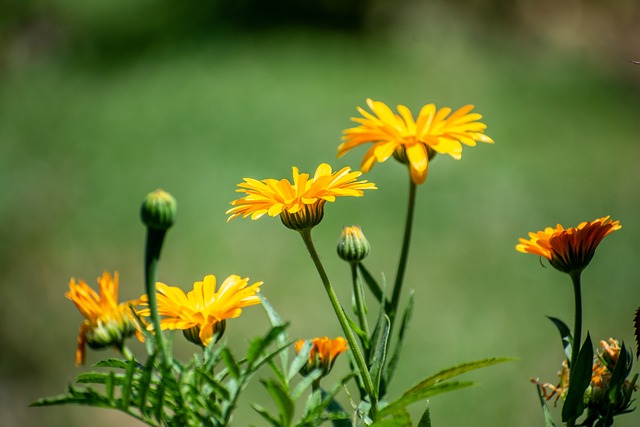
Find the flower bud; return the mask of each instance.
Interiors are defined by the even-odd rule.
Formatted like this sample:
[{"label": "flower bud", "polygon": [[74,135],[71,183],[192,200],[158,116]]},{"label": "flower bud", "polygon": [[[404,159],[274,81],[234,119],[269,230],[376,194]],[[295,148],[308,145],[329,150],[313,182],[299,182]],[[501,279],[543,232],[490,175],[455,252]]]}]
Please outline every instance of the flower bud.
[{"label": "flower bud", "polygon": [[[202,347],[206,347],[207,344],[205,344],[208,340],[210,343],[210,339],[203,342],[200,337],[201,328],[199,324],[190,328],[182,330],[183,336],[189,341],[193,343]],[[226,329],[226,319],[221,321],[217,322],[213,325],[213,338],[215,338],[215,343],[217,343],[222,337]]]},{"label": "flower bud", "polygon": [[312,204],[303,204],[301,209],[294,213],[290,213],[286,209],[281,212],[280,217],[283,224],[288,228],[297,231],[299,231],[312,228],[319,224],[323,218],[324,212],[324,200],[320,200]]},{"label": "flower bud", "polygon": [[166,230],[172,226],[175,221],[177,206],[175,199],[168,193],[161,189],[157,189],[147,195],[143,201],[141,209],[141,218],[143,223],[150,228],[162,230]]},{"label": "flower bud", "polygon": [[337,252],[341,259],[351,263],[358,263],[365,259],[369,253],[370,249],[370,245],[359,226],[348,226],[343,228],[342,233],[337,245]]},{"label": "flower bud", "polygon": [[[348,349],[346,338],[338,337],[334,339],[330,339],[324,335],[324,337],[312,339],[312,347],[307,361],[299,372],[304,376],[317,369],[322,371],[321,377],[326,376],[331,370],[337,357]],[[305,340],[300,340],[295,343],[296,353],[299,353],[304,345]]]},{"label": "flower bud", "polygon": [[136,330],[136,326],[129,313],[131,309],[125,304],[120,304],[117,308],[108,313],[103,314],[94,321],[85,321],[86,326],[84,327],[86,332],[85,337],[86,342],[89,347],[95,349],[99,349],[111,346],[120,346],[126,338],[134,334]]}]

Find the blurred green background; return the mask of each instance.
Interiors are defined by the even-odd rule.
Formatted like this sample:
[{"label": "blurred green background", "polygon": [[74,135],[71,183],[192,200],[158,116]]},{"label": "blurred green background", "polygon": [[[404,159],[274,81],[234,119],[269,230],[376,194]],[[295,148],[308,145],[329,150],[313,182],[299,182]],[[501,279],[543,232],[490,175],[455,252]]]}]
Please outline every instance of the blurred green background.
[{"label": "blurred green background", "polygon": [[[467,0],[441,1],[323,0],[308,2],[293,0],[97,0],[85,3],[68,0],[5,0],[0,20],[0,297],[5,307],[0,313],[0,426],[135,426],[139,423],[110,411],[77,407],[27,408],[38,397],[59,394],[80,370],[73,365],[80,315],[63,294],[72,275],[93,284],[103,270],[120,271],[122,299],[142,294],[143,229],[137,216],[144,194],[160,186],[179,199],[179,220],[168,236],[160,269],[160,280],[188,289],[206,274],[238,274],[266,282],[262,289],[290,325],[292,337],[337,336],[340,329],[299,237],[274,219],[225,221],[228,205],[241,178],[289,177],[292,164],[310,172],[321,162],[358,168],[364,149],[334,158],[341,134],[367,97],[417,110],[426,102],[456,108],[474,103],[496,144],[465,149],[462,161],[439,156],[431,165],[427,183],[419,188],[415,230],[406,288],[415,290],[417,309],[391,396],[396,396],[416,380],[455,363],[493,356],[514,356],[521,360],[466,375],[483,386],[432,399],[434,426],[541,426],[542,416],[530,377],[555,382],[562,355],[557,333],[545,314],[572,320],[572,292],[568,277],[513,249],[519,237],[559,222],[567,226],[611,214],[624,228],[605,239],[584,276],[585,324],[596,341],[613,336],[633,345],[632,317],[640,302],[639,284],[640,208],[640,67],[629,60],[640,59],[640,4],[635,1]],[[324,222],[315,231],[316,242],[344,304],[349,304],[349,270],[334,254],[342,225],[360,224],[374,247],[366,265],[375,273],[394,277],[406,205],[407,172],[394,161],[375,166],[367,177],[381,189],[327,206]],[[250,307],[239,319],[229,322],[226,337],[240,355],[250,337],[268,330],[262,310]],[[263,424],[248,404],[254,400],[268,406],[269,398],[256,382],[241,404],[233,425]],[[176,334],[178,357],[187,358],[195,348]],[[640,411],[619,418],[618,426],[638,426]],[[109,351],[88,353],[88,364],[115,354]]]}]

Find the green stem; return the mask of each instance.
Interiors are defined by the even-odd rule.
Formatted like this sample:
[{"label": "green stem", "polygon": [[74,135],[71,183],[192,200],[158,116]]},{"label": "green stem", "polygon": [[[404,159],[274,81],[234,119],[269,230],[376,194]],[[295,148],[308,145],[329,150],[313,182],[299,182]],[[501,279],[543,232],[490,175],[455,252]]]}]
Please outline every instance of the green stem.
[{"label": "green stem", "polygon": [[120,345],[118,349],[123,356],[127,361],[135,361],[135,357],[129,348],[123,344],[121,345]]},{"label": "green stem", "polygon": [[579,352],[581,344],[582,314],[581,287],[580,276],[581,272],[574,272],[570,274],[573,283],[575,304],[575,315],[573,335],[572,352],[570,364],[570,375],[573,373]]},{"label": "green stem", "polygon": [[157,277],[157,272],[160,254],[166,230],[147,228],[147,235],[145,253],[145,278],[146,292],[148,297],[150,313],[154,331],[154,336],[159,349],[162,362],[166,364],[170,359],[167,353],[166,345],[164,339],[160,326],[160,319],[159,319],[155,284]]},{"label": "green stem", "polygon": [[412,231],[413,219],[415,210],[417,186],[410,178],[409,197],[407,213],[401,254],[396,275],[391,302],[391,311],[389,312],[390,326],[390,334],[393,327],[398,308],[399,300],[400,299],[404,276],[408,259],[408,256]]},{"label": "green stem", "polygon": [[366,308],[365,308],[363,291],[362,280],[359,272],[358,263],[351,263],[351,267],[353,287],[353,292],[355,301],[356,309],[356,313],[358,317],[361,329],[365,332],[366,337],[370,337],[370,333],[368,324],[366,316]]},{"label": "green stem", "polygon": [[371,414],[373,419],[377,411],[377,395],[370,375],[360,348],[350,327],[347,318],[330,282],[313,243],[310,229],[304,229],[299,231],[302,238],[318,272],[343,331],[361,375],[365,390],[371,401]]}]

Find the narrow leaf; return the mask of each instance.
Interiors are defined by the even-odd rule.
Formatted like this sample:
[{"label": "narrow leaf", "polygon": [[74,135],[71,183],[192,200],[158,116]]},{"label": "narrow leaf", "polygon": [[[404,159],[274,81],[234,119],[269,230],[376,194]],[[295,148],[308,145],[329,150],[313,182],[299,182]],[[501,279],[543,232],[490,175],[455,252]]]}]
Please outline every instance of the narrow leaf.
[{"label": "narrow leaf", "polygon": [[399,361],[400,355],[404,341],[405,335],[412,317],[414,304],[414,293],[411,289],[408,301],[404,312],[399,332],[397,341],[392,358],[387,365],[385,376],[386,384],[388,385],[393,377],[396,368]]},{"label": "narrow leaf", "polygon": [[549,409],[546,403],[546,401],[542,392],[542,388],[540,385],[536,385],[537,392],[543,412],[545,421],[545,427],[556,427],[555,423],[552,417]]},{"label": "narrow leaf", "polygon": [[224,347],[221,353],[221,356],[226,368],[227,368],[229,374],[233,379],[238,380],[240,377],[240,370],[239,366],[228,348]]},{"label": "narrow leaf", "polygon": [[640,306],[635,313],[634,326],[636,343],[637,347],[636,352],[636,357],[640,359]]},{"label": "narrow leaf", "polygon": [[379,303],[382,303],[384,296],[381,288],[378,284],[373,276],[369,272],[365,267],[363,263],[359,263],[358,266],[361,272],[364,279],[372,293]]},{"label": "narrow leaf", "polygon": [[412,393],[431,386],[439,382],[458,376],[467,372],[497,364],[512,361],[515,359],[507,358],[490,358],[461,364],[443,370],[423,380],[410,389],[404,394]]},{"label": "narrow leaf", "polygon": [[130,360],[127,365],[126,372],[125,380],[122,386],[122,394],[121,407],[126,410],[130,405],[131,393],[133,386],[132,382],[133,380],[133,376],[136,366],[136,362]]},{"label": "narrow leaf", "polygon": [[291,381],[291,380],[300,370],[308,361],[309,355],[313,345],[311,340],[306,340],[299,352],[296,356],[292,362],[287,375],[287,381]]},{"label": "narrow leaf", "polygon": [[131,362],[126,361],[114,358],[110,358],[108,359],[102,360],[98,362],[93,365],[95,367],[116,368],[126,370],[129,365]]},{"label": "narrow leaf", "polygon": [[613,369],[609,383],[610,388],[608,392],[608,401],[612,403],[616,402],[616,398],[621,391],[627,375],[627,369],[630,355],[627,350],[623,341],[617,360],[616,365]]},{"label": "narrow leaf", "polygon": [[264,338],[254,338],[251,343],[247,352],[247,361],[250,367],[261,357],[268,346],[278,339],[280,342],[279,338],[282,333],[288,325],[283,323],[283,325],[275,326],[271,328]]},{"label": "narrow leaf", "polygon": [[388,341],[390,326],[390,321],[388,317],[383,314],[383,322],[373,350],[373,356],[370,371],[371,378],[374,385],[374,389],[377,398],[379,394],[380,384],[383,370],[385,364],[387,351]]},{"label": "narrow leaf", "polygon": [[440,383],[414,391],[405,393],[402,397],[391,403],[378,412],[379,417],[385,417],[407,407],[407,406],[411,404],[432,396],[478,385],[476,382],[466,382],[450,381],[448,382]]},{"label": "narrow leaf", "polygon": [[565,355],[570,367],[572,362],[571,360],[572,352],[573,335],[569,327],[561,320],[557,318],[549,316],[545,316],[556,326],[560,334]]},{"label": "narrow leaf", "polygon": [[400,408],[391,414],[386,415],[392,417],[388,419],[380,419],[373,423],[370,427],[403,427],[412,426],[411,418],[408,412],[405,408]]},{"label": "narrow leaf", "polygon": [[565,401],[562,410],[562,421],[567,422],[570,420],[575,420],[584,412],[584,394],[591,381],[593,358],[593,350],[590,336],[588,333],[585,341],[579,352],[575,366],[571,371],[569,382],[569,387]]},{"label": "narrow leaf", "polygon": [[254,403],[250,406],[264,418],[271,425],[275,427],[279,427],[281,426],[279,421],[268,412],[265,408],[258,404]]},{"label": "narrow leaf", "polygon": [[280,415],[280,419],[283,426],[289,426],[293,417],[294,409],[294,403],[279,383],[272,380],[261,380],[261,382],[265,387],[276,404]]},{"label": "narrow leaf", "polygon": [[316,369],[308,374],[296,385],[291,394],[291,397],[294,401],[299,399],[304,393],[312,384],[314,381],[322,375],[322,370]]},{"label": "narrow leaf", "polygon": [[430,415],[430,408],[428,403],[428,401],[424,412],[420,419],[418,424],[417,427],[432,427],[432,425]]},{"label": "narrow leaf", "polygon": [[[264,297],[260,292],[257,294],[260,299],[262,304],[261,304],[266,313],[272,327],[281,326],[285,324],[281,319],[279,315],[270,303],[266,297]],[[278,338],[278,346],[282,347],[286,343],[290,340],[289,339],[286,330],[283,330],[281,334]],[[281,352],[280,357],[283,370],[284,372],[288,365],[288,352]]]},{"label": "narrow leaf", "polygon": [[139,384],[138,400],[137,405],[143,414],[147,414],[146,401],[151,381],[152,372],[154,368],[155,361],[157,357],[158,353],[152,353],[149,357],[146,364],[144,368],[140,379]]}]

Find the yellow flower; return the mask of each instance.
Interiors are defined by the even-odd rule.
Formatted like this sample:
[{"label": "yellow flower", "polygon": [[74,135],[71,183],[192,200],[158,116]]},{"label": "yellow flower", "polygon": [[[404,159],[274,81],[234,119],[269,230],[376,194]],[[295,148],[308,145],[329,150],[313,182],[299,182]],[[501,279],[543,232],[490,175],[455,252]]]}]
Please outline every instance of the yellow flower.
[{"label": "yellow flower", "polygon": [[[302,370],[303,376],[315,369],[321,369],[324,375],[328,374],[332,368],[338,355],[348,350],[346,338],[338,337],[332,340],[325,336],[324,337],[312,339],[312,346],[307,363]],[[295,343],[296,353],[299,353],[306,340],[300,340]]]},{"label": "yellow flower", "polygon": [[[65,293],[66,297],[72,301],[85,319],[80,328],[78,339],[78,345],[76,353],[76,365],[85,364],[85,358],[86,344],[95,349],[110,346],[121,346],[124,340],[138,330],[136,321],[133,315],[131,306],[137,304],[139,301],[130,301],[118,304],[118,273],[114,272],[113,279],[109,273],[105,272],[98,279],[100,294],[97,293],[82,280],[77,283],[73,277],[69,285],[69,291]],[[142,335],[138,338],[142,340]]]},{"label": "yellow flower", "polygon": [[586,268],[591,260],[600,241],[610,233],[621,228],[619,221],[611,221],[608,216],[589,222],[582,222],[575,228],[564,229],[559,223],[555,228],[548,227],[544,230],[529,234],[529,241],[523,238],[519,239],[520,243],[516,246],[516,250],[525,253],[537,254],[550,260],[551,265],[558,270],[566,273],[579,272]]},{"label": "yellow flower", "polygon": [[231,214],[227,221],[239,216],[245,217],[250,216],[252,220],[256,220],[266,214],[273,217],[280,215],[282,222],[289,228],[296,230],[308,229],[318,224],[322,220],[324,203],[335,201],[336,197],[343,196],[362,197],[364,189],[376,189],[375,185],[364,180],[358,181],[361,172],[357,171],[351,172],[349,166],[333,173],[330,165],[323,163],[316,170],[312,179],[309,174],[299,172],[297,168],[293,166],[293,185],[288,179],[265,179],[261,181],[249,178],[244,178],[245,182],[238,184],[238,192],[247,194],[245,197],[231,201],[232,208],[225,213]]},{"label": "yellow flower", "polygon": [[[242,278],[236,275],[227,277],[216,292],[216,279],[214,275],[206,275],[202,282],[194,282],[194,289],[185,294],[182,289],[158,282],[156,285],[158,306],[158,314],[165,317],[159,322],[162,330],[182,330],[190,341],[207,347],[216,332],[223,332],[225,319],[240,317],[243,307],[259,304],[260,300],[256,294],[263,282],[257,282],[248,286],[248,278]],[[151,311],[147,308],[140,312],[140,316],[149,316]],[[141,299],[141,305],[148,305],[148,298],[145,294]]]},{"label": "yellow flower", "polygon": [[358,110],[365,118],[351,118],[361,126],[344,130],[343,142],[338,148],[338,158],[353,148],[369,142],[374,144],[364,156],[361,168],[367,173],[376,162],[385,162],[391,155],[409,166],[412,181],[417,184],[423,183],[427,176],[429,160],[433,158],[436,153],[447,154],[457,160],[462,156],[462,145],[475,146],[477,142],[493,143],[492,139],[483,133],[487,126],[478,120],[483,117],[476,113],[470,113],[474,105],[467,105],[450,114],[452,110],[448,107],[437,110],[434,104],[424,105],[415,121],[411,112],[405,105],[398,105],[398,114],[396,114],[384,103],[367,99],[367,103],[373,115],[358,106]]}]

